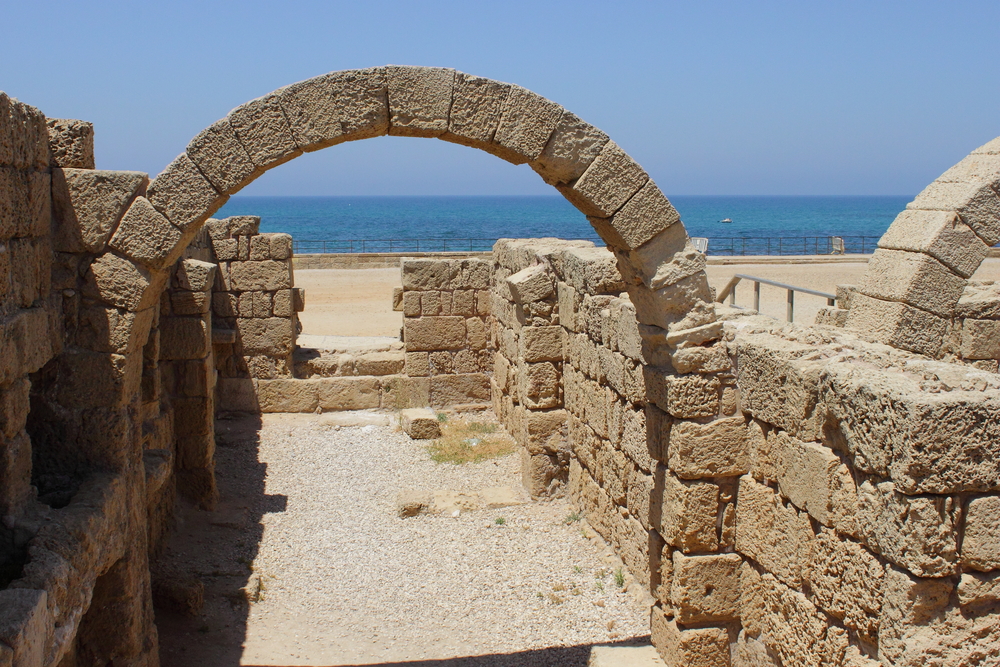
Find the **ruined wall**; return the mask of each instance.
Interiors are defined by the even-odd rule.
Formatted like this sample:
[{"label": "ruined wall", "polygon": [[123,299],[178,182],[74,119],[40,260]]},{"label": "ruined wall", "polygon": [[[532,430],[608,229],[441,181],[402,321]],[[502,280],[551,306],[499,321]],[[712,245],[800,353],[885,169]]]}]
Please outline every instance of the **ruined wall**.
[{"label": "ruined wall", "polygon": [[402,259],[401,264],[402,289],[399,306],[403,313],[403,340],[405,347],[405,373],[411,378],[427,378],[419,383],[426,385],[426,405],[438,407],[460,404],[483,403],[490,399],[488,373],[492,371],[493,350],[490,345],[487,319],[490,313],[489,291],[493,265],[485,259],[456,259]]}]

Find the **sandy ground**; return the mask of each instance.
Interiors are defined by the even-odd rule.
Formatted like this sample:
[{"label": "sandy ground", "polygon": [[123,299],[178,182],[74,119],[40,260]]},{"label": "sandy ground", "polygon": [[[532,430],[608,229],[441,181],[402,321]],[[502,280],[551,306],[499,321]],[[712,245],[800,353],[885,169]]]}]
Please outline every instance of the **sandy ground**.
[{"label": "sandy ground", "polygon": [[359,413],[299,414],[234,417],[217,421],[219,502],[215,512],[203,512],[181,501],[175,530],[155,568],[193,576],[204,585],[204,606],[187,615],[159,600],[156,608],[163,667],[311,666],[380,664],[389,667],[585,667],[593,644],[648,643],[648,608],[633,591],[639,585],[627,575],[622,589],[612,575],[621,563],[580,517],[570,520],[571,508],[565,499],[442,515],[398,518],[394,502],[399,489],[470,491],[499,486],[519,488],[519,455],[460,465],[431,462],[425,441],[413,441],[397,430],[389,414],[370,411]]},{"label": "sandy ground", "polygon": [[[399,269],[333,269],[328,270],[301,270],[295,272],[296,285],[306,289],[306,310],[300,314],[304,333],[318,335],[361,336],[398,336],[403,314],[391,310],[392,288],[401,284]],[[864,273],[867,264],[860,262],[850,263],[709,265],[707,271],[711,285],[720,291],[736,273],[740,273],[834,294],[837,284],[857,283]],[[787,293],[784,289],[761,285],[761,309],[763,313],[784,320],[786,311]],[[813,321],[818,310],[827,304],[823,298],[802,294],[795,294],[795,321],[809,323]],[[1000,280],[1000,257],[985,260],[974,278],[982,280]],[[753,284],[744,280],[737,288],[736,305],[753,307]]]}]

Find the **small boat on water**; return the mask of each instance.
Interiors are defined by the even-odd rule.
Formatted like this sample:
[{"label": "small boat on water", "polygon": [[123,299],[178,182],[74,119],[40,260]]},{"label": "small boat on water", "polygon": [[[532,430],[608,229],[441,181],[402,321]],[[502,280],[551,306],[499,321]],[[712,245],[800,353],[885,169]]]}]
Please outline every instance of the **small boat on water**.
[{"label": "small boat on water", "polygon": [[734,221],[730,218],[726,218],[719,221],[721,223],[731,223]]}]

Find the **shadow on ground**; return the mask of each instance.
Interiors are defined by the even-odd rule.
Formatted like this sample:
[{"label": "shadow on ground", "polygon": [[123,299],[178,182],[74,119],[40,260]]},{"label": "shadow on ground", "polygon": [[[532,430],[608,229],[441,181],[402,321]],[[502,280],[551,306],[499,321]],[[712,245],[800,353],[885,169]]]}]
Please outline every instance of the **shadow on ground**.
[{"label": "shadow on ground", "polygon": [[[216,420],[216,468],[220,499],[214,511],[204,511],[182,500],[177,501],[176,521],[161,555],[153,562],[155,608],[162,667],[239,667],[242,663],[251,602],[260,591],[257,575],[251,570],[263,537],[263,515],[286,510],[286,496],[265,494],[266,464],[259,459],[261,420],[260,415],[234,414]],[[387,662],[350,662],[349,665],[380,665],[384,667],[584,667],[588,663],[592,644],[563,647],[555,647],[511,653]],[[608,646],[649,645],[649,636],[599,645]],[[298,630],[281,627],[286,636],[273,637],[277,648]],[[267,667],[282,667],[274,662]]]}]

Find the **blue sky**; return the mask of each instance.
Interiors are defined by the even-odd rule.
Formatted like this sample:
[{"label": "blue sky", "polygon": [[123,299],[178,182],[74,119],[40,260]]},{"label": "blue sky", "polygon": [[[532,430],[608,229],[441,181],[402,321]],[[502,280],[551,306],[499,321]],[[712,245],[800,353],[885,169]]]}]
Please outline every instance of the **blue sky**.
[{"label": "blue sky", "polygon": [[[56,117],[83,117],[96,125],[98,168],[160,171],[196,133],[238,105],[288,83],[335,70],[392,63],[444,66],[520,84],[556,101],[601,128],[638,160],[668,194],[913,194],[972,149],[1000,134],[999,40],[1000,2],[987,2],[745,2],[393,2],[189,2],[151,3],[0,0],[0,89]],[[551,192],[526,166],[514,167],[485,153],[435,140],[390,137],[350,143],[298,158],[258,179],[243,194],[543,194]]]}]

